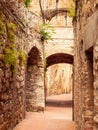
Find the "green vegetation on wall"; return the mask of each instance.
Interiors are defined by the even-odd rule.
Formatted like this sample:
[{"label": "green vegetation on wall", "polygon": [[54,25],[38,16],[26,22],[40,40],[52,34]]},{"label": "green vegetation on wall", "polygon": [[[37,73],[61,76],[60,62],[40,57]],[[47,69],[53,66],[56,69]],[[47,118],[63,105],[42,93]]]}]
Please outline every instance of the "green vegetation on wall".
[{"label": "green vegetation on wall", "polygon": [[3,39],[0,39],[0,46],[3,46],[4,44],[4,43]]},{"label": "green vegetation on wall", "polygon": [[19,51],[19,65],[22,65],[20,66],[25,65],[26,65],[28,56],[27,56],[23,50],[21,48]]},{"label": "green vegetation on wall", "polygon": [[13,30],[11,31],[16,32],[16,25],[14,23],[10,22],[8,22],[7,25],[8,29]]},{"label": "green vegetation on wall", "polygon": [[68,16],[73,18],[76,17],[76,0],[71,0],[71,2],[69,3],[71,3],[69,7],[69,9]]},{"label": "green vegetation on wall", "polygon": [[[3,21],[4,20],[0,20],[0,46],[3,46],[4,44],[3,36],[5,32],[5,25]],[[1,19],[2,19],[2,18],[1,17]]]},{"label": "green vegetation on wall", "polygon": [[5,27],[4,23],[0,20],[0,36],[4,34]]},{"label": "green vegetation on wall", "polygon": [[72,18],[76,17],[76,12],[75,7],[76,6],[72,5],[71,6],[69,9],[69,14],[68,12],[69,17],[73,17]]},{"label": "green vegetation on wall", "polygon": [[4,59],[3,59],[6,65],[11,68],[12,72],[15,73],[17,64],[18,64],[18,52],[17,52],[15,44],[11,44],[9,47],[5,48],[5,50]]},{"label": "green vegetation on wall", "polygon": [[[11,22],[7,22],[7,26],[8,38],[10,42],[8,46],[5,48],[5,52],[3,56],[3,60],[6,65],[6,66],[10,67],[13,74],[15,73],[18,65],[22,65],[21,66],[25,64],[26,64],[27,57],[22,49],[17,50],[18,46],[17,48],[18,43],[17,45],[16,40],[16,33],[15,35],[16,31],[17,28],[15,24]],[[3,41],[1,39],[0,44],[1,45],[3,45]]]},{"label": "green vegetation on wall", "polygon": [[47,42],[48,40],[52,40],[52,36],[55,32],[54,28],[52,28],[54,27],[49,24],[45,23],[44,22],[41,28],[40,35],[41,33],[41,38],[42,40]]},{"label": "green vegetation on wall", "polygon": [[31,0],[24,0],[25,6],[28,8],[30,5]]},{"label": "green vegetation on wall", "polygon": [[21,49],[19,51],[15,48],[17,48],[15,44],[11,44],[9,47],[5,48],[5,52],[3,58],[3,60],[7,66],[11,68],[13,74],[14,72],[15,74],[18,65],[22,65],[21,66],[26,64],[27,58],[27,57],[24,51]]},{"label": "green vegetation on wall", "polygon": [[[0,47],[2,46],[4,50],[2,52],[0,55],[0,57],[7,67],[10,68],[13,74],[16,72],[17,68],[17,67],[21,65],[21,66],[26,64],[27,58],[27,57],[24,51],[22,50],[24,49],[19,48],[19,44],[21,43],[17,43],[17,32],[16,34],[17,29],[17,25],[14,23],[10,21],[8,21],[4,22],[3,17],[3,15],[1,11],[0,13],[0,17],[1,15],[0,20]],[[5,37],[7,41],[7,44],[3,44],[5,43]]]},{"label": "green vegetation on wall", "polygon": [[10,41],[10,42],[14,43],[16,38],[15,31],[16,33],[16,25],[14,23],[10,22],[7,23],[8,33],[8,37]]}]

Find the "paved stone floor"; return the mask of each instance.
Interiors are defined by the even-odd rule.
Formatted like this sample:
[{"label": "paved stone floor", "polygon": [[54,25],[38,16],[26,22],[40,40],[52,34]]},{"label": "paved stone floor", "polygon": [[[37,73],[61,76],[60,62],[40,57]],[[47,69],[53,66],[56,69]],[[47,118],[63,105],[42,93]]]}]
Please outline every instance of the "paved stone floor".
[{"label": "paved stone floor", "polygon": [[74,122],[72,120],[72,98],[71,94],[62,94],[64,95],[49,96],[46,101],[46,111],[44,113],[40,112],[41,113],[34,112],[34,113],[32,112],[26,113],[26,119],[25,119],[19,124],[18,124],[14,130],[74,130]]}]

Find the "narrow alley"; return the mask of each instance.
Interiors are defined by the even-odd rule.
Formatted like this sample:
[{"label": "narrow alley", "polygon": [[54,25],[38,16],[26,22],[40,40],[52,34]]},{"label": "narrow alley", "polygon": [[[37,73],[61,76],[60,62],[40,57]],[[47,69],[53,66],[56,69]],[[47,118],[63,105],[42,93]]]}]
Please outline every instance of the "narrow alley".
[{"label": "narrow alley", "polygon": [[0,0],[0,130],[98,130],[98,0]]},{"label": "narrow alley", "polygon": [[74,130],[74,124],[72,120],[72,94],[61,94],[63,95],[59,95],[51,96],[47,97],[46,103],[47,105],[46,104],[46,109],[44,113],[40,112],[36,113],[38,112],[28,112],[26,116],[26,119],[25,119],[18,125],[17,126],[14,130]]}]

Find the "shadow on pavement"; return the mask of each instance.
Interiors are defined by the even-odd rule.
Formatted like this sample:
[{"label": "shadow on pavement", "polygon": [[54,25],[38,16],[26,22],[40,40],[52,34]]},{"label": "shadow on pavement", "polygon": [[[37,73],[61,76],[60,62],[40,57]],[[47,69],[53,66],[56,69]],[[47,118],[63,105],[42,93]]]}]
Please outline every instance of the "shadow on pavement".
[{"label": "shadow on pavement", "polygon": [[50,100],[46,100],[46,106],[50,106],[59,107],[72,107],[72,100],[62,101]]}]

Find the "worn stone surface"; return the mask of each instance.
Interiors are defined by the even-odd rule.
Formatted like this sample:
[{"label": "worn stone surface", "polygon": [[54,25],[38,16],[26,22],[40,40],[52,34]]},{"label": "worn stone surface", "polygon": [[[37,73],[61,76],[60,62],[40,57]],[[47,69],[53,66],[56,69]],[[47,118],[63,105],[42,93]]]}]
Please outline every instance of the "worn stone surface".
[{"label": "worn stone surface", "polygon": [[26,88],[26,110],[29,111],[43,111],[44,109],[45,101],[44,97],[45,99],[44,92],[44,71],[42,61],[42,57],[41,59],[40,54],[37,48],[35,47],[29,52],[29,56],[27,64],[26,77],[26,81],[25,79],[26,85],[25,84]]},{"label": "worn stone surface", "polygon": [[51,55],[59,53],[63,53],[72,55],[73,57],[73,39],[74,41],[73,34],[73,27],[71,25],[66,27],[67,26],[62,25],[61,27],[55,26],[55,34],[52,36],[53,40],[49,40],[47,44],[45,46],[45,54],[46,58],[50,56]]},{"label": "worn stone surface", "polygon": [[50,95],[57,95],[65,93],[71,93],[72,91],[72,65],[66,64],[57,64],[53,65],[48,68],[47,67],[46,76],[45,84],[46,88],[46,92],[47,96]]},{"label": "worn stone surface", "polygon": [[[43,55],[43,46],[39,32],[40,32],[40,25],[42,24],[42,20],[40,10],[39,1],[37,0],[32,0],[32,1],[29,8],[26,8],[26,7],[23,0],[4,0],[0,1],[0,20],[3,22],[4,26],[4,34],[0,35],[0,88],[0,130],[12,130],[15,125],[21,120],[25,117],[25,111],[35,111],[44,110],[44,97],[45,99],[44,93],[45,95],[44,88],[44,82]],[[17,52],[18,52],[22,49],[25,54],[29,55],[26,67],[24,62],[21,66],[19,58],[17,61],[18,61],[15,74],[14,75],[11,69],[12,67],[6,66],[6,65],[3,60],[3,55],[5,52],[5,48],[9,46],[14,43],[15,43]],[[66,32],[66,39],[59,42],[59,47],[56,43],[55,49],[57,46],[57,50],[59,50],[60,44],[63,44],[63,42],[67,41],[65,46],[64,44],[63,48],[64,46],[63,52],[65,52],[67,47],[70,46],[70,42],[71,40],[71,46],[73,46],[73,38],[72,36],[70,40],[70,37],[67,35],[68,29],[67,27],[63,32],[62,30],[62,26],[60,29],[56,28],[56,29],[58,33],[56,37],[60,34],[61,30],[64,35]],[[15,24],[16,30],[14,34],[15,35],[15,39],[14,40],[13,35],[9,35],[13,37],[10,37],[15,41],[11,41],[11,40],[8,36],[7,23],[10,22]],[[65,25],[65,14],[60,16],[58,21],[56,17],[50,22],[55,24],[53,25],[57,25],[54,23],[60,24],[59,19],[63,19],[63,25]],[[59,3],[60,7],[60,8],[65,5],[62,3],[66,1],[65,0]],[[72,31],[72,27],[70,28],[69,26],[69,32],[73,37]],[[46,6],[45,1],[41,1],[44,2],[43,7],[45,10]],[[53,0],[51,8],[53,5],[54,7],[55,9],[55,3]],[[72,52],[73,48],[69,47],[69,52]],[[71,19],[69,18],[68,20],[70,24],[68,25],[71,25]],[[50,47],[51,49],[53,45],[53,43],[52,42]],[[11,30],[14,30],[12,26]],[[56,42],[59,40],[55,40]],[[67,45],[68,42],[69,45]],[[48,50],[45,51],[48,52]],[[1,43],[3,42],[4,44]]]},{"label": "worn stone surface", "polygon": [[[45,45],[45,49],[46,65],[46,72],[45,85],[46,95],[56,94],[67,93],[71,92],[72,88],[72,77],[71,79],[72,73],[72,69],[71,65],[73,64],[73,40],[74,42],[73,34],[72,19],[68,17],[67,18],[67,25],[65,24],[64,19],[64,14],[61,16],[55,16],[51,21],[52,25],[53,25],[55,30],[55,34],[52,36],[53,40],[49,40]],[[69,65],[65,65],[66,63],[71,64]],[[65,2],[63,1],[58,4]],[[64,64],[59,64],[62,63]],[[52,2],[51,4],[53,4]],[[59,6],[60,8],[60,5]]]},{"label": "worn stone surface", "polygon": [[[4,44],[1,44],[1,41],[0,42],[0,130],[12,130],[15,125],[21,120],[25,117],[25,106],[28,105],[25,101],[25,86],[26,88],[25,81],[26,81],[25,74],[25,63],[21,65],[18,63],[17,62],[16,72],[14,73],[12,72],[11,67],[10,67],[4,63],[3,58],[3,57],[5,53],[5,48],[10,46],[12,43],[16,44],[18,52],[21,48],[25,53],[27,56],[29,52],[32,48],[32,47],[36,46],[40,53],[40,56],[42,60],[43,58],[43,47],[42,43],[40,39],[40,34],[34,30],[35,23],[38,23],[39,19],[39,17],[34,14],[27,9],[24,4],[24,1],[8,0],[10,1],[5,0],[0,2],[0,21],[2,21],[4,25],[4,32],[1,36],[1,32],[0,35],[0,40],[1,40],[3,39]],[[15,37],[15,39],[13,37],[13,35],[10,35],[13,40],[12,42],[8,35],[7,24],[8,23],[14,23],[16,30],[14,35]],[[39,106],[43,105],[44,100],[43,97],[45,95],[40,93],[38,88],[38,97],[41,96],[40,101],[39,103],[38,100],[37,99],[37,104],[39,104]],[[41,79],[39,75],[38,79],[39,84],[36,84],[36,86],[43,86],[43,87],[40,91],[43,93],[44,88],[44,80]],[[38,69],[38,73],[40,74],[44,72]],[[43,65],[41,61],[41,67],[43,70]],[[40,85],[40,81],[42,81],[41,83]],[[33,97],[33,101],[35,100]],[[41,105],[40,103],[41,101],[42,103]],[[13,27],[12,30],[14,30]],[[0,26],[1,28],[1,24]]]},{"label": "worn stone surface", "polygon": [[[96,100],[98,95],[96,87],[97,82],[97,67],[94,67],[98,65],[96,58],[97,54],[95,50],[95,49],[97,46],[97,37],[96,29],[98,25],[95,19],[97,19],[97,4],[96,0],[92,1],[92,0],[87,1],[83,0],[79,0],[78,2],[77,0],[77,17],[75,23],[76,21],[76,26],[74,26],[75,38],[75,47],[74,66],[74,119],[76,123],[76,130],[96,130],[98,129],[97,118],[98,109],[97,106],[97,100]],[[95,15],[96,13],[96,17]]]}]

